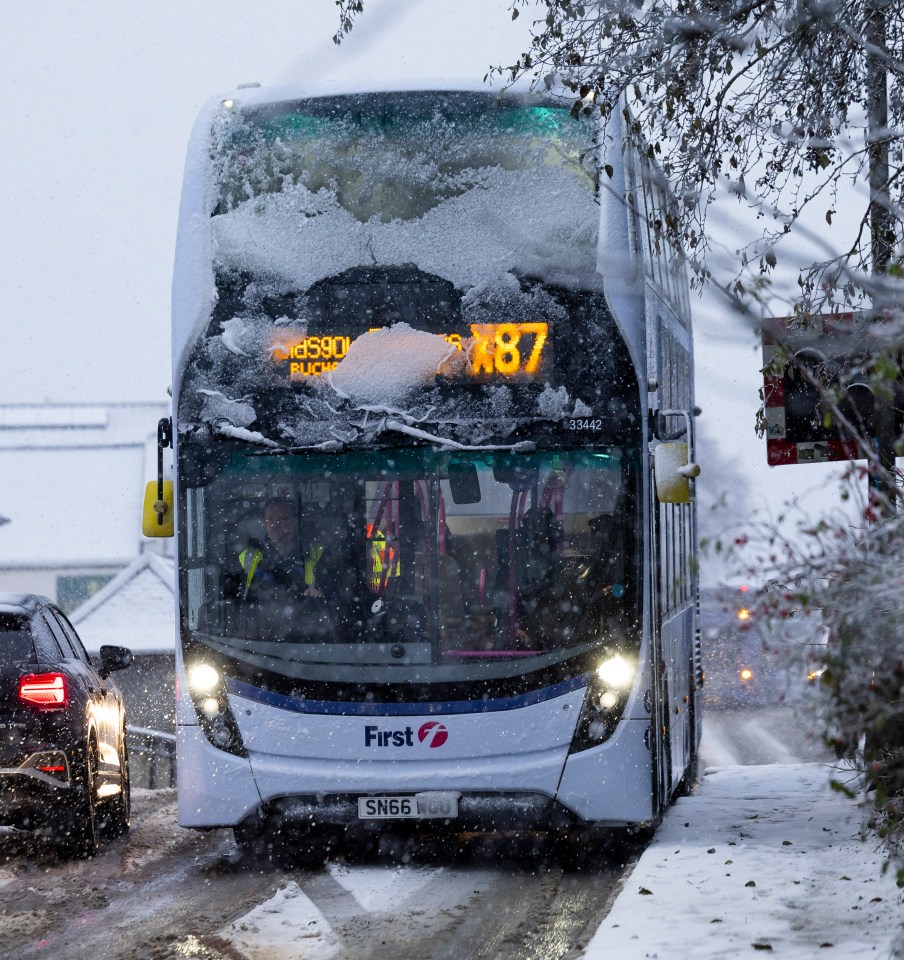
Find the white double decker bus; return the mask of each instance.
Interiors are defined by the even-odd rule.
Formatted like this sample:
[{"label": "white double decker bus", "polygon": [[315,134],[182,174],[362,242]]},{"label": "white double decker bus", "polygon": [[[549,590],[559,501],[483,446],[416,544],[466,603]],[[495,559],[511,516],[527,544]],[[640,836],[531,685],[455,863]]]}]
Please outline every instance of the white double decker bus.
[{"label": "white double decker bus", "polygon": [[186,828],[232,827],[243,845],[274,837],[290,846],[321,830],[351,839],[400,819],[416,830],[562,829],[654,826],[670,799],[694,777],[700,722],[695,644],[695,524],[692,498],[693,366],[686,277],[656,235],[666,198],[645,167],[617,142],[602,156],[603,129],[552,99],[458,88],[295,96],[244,89],[204,110],[192,135],[184,185],[174,283],[174,410],[160,437],[174,446],[175,504],[163,479],[152,487],[145,531],[164,534],[175,515],[178,562],[177,720],[179,821]]}]

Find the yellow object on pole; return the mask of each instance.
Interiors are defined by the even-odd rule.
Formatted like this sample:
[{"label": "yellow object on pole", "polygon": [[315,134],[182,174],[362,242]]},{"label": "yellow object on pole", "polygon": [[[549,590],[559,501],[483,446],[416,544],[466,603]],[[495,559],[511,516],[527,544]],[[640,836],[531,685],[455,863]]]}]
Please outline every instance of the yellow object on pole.
[{"label": "yellow object on pole", "polygon": [[160,538],[174,537],[174,486],[172,480],[164,480],[162,484],[162,499],[158,497],[158,481],[151,481],[146,484],[142,517],[142,534],[147,537]]}]

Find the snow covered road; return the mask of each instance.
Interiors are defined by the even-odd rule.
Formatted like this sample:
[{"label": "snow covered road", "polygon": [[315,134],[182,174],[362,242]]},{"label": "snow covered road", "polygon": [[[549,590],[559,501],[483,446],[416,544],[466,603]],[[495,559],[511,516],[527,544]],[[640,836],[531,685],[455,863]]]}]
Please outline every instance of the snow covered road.
[{"label": "snow covered road", "polygon": [[10,842],[4,847],[5,865],[0,874],[0,940],[5,958],[33,956],[159,958],[178,955],[168,947],[179,936],[225,923],[272,893],[274,878],[244,871],[231,863],[227,852],[234,847],[225,835],[193,834],[176,828],[174,791],[136,791],[133,806],[135,822],[131,836],[106,845],[94,861],[82,863],[59,863],[51,853],[23,850]]},{"label": "snow covered road", "polygon": [[576,942],[586,941],[598,924],[604,904],[599,892],[609,890],[618,872],[593,871],[592,875],[569,874],[556,867],[534,871],[505,864],[499,867],[435,868],[331,865],[325,874],[308,882],[292,881],[268,902],[222,931],[217,939],[251,960],[289,960],[301,956],[315,960],[332,960],[349,957],[386,957],[395,960],[459,960],[463,957],[544,959],[564,956]]},{"label": "snow covered road", "polygon": [[[133,828],[129,837],[107,844],[93,863],[59,863],[52,854],[26,850],[7,840],[0,850],[0,953],[11,960],[35,957],[148,960],[193,957],[209,960],[356,960],[369,957],[396,960],[479,958],[543,960],[576,956],[591,941],[619,888],[638,850],[576,870],[554,862],[523,844],[517,849],[507,841],[468,839],[461,850],[452,838],[410,849],[402,845],[368,856],[335,858],[322,869],[282,869],[243,862],[228,832],[198,833],[176,827],[174,792],[136,790]],[[822,747],[807,738],[788,709],[713,711],[707,715],[702,753],[706,766],[822,760]]]},{"label": "snow covered road", "polygon": [[815,761],[832,761],[832,755],[816,736],[806,728],[798,712],[790,707],[773,705],[752,709],[706,709],[704,716],[704,730],[701,745],[701,770],[708,766],[720,766],[766,764],[785,764]]},{"label": "snow covered road", "polygon": [[608,894],[623,871],[622,865],[602,862],[584,871],[566,870],[528,851],[473,841],[462,855],[443,844],[416,849],[411,863],[397,851],[355,862],[331,861],[324,870],[286,869],[249,864],[241,859],[228,832],[197,833],[176,827],[174,791],[135,791],[133,828],[128,838],[106,844],[92,863],[59,863],[52,854],[23,849],[11,840],[4,843],[0,871],[0,942],[5,960],[47,955],[55,958],[153,960],[188,957],[260,960],[390,957],[394,959],[484,957],[536,960],[563,956],[576,944],[587,942],[604,914]]}]

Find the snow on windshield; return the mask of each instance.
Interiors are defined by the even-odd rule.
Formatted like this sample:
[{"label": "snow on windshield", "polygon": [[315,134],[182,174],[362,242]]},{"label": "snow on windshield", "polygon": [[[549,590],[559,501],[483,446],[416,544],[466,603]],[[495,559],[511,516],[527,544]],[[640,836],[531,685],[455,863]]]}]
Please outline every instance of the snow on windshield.
[{"label": "snow on windshield", "polygon": [[360,221],[325,190],[313,195],[301,184],[292,185],[285,192],[248,200],[213,221],[219,266],[271,277],[303,290],[316,281],[357,265],[409,263],[452,282],[460,289],[496,279],[510,271],[541,276],[551,272],[586,273],[594,270],[599,213],[591,195],[572,177],[552,168],[542,171],[493,171],[464,195],[448,198],[416,220]]},{"label": "snow on windshield", "polygon": [[[443,377],[453,381],[467,359],[472,324],[568,324],[570,312],[543,288],[547,280],[567,289],[600,292],[595,271],[599,215],[596,193],[596,152],[591,123],[574,121],[567,109],[480,94],[419,92],[324,98],[223,113],[215,123],[211,151],[217,203],[210,221],[216,275],[238,290],[231,302],[222,292],[207,339],[196,354],[194,415],[210,426],[247,431],[259,411],[247,401],[257,395],[289,393],[276,412],[281,442],[297,444],[347,443],[360,435],[362,420],[350,425],[351,408],[407,416],[407,424],[469,421],[467,444],[507,435],[525,418],[556,419],[590,414],[588,405],[545,381],[550,364],[541,367],[530,408],[512,406],[512,392],[504,383],[488,384],[454,403],[424,394]],[[272,361],[311,333],[335,335],[315,364],[297,364],[291,392]],[[351,273],[383,270],[417,274],[416,280],[381,280],[395,291],[381,302],[363,289],[374,282],[348,278]],[[522,348],[542,353],[535,333],[525,333]]]},{"label": "snow on windshield", "polygon": [[449,280],[462,290],[513,271],[541,276],[553,271],[593,273],[599,217],[595,195],[595,152],[589,124],[574,121],[566,108],[497,101],[488,95],[416,93],[323,98],[247,116],[236,114],[223,117],[213,151],[221,193],[213,228],[219,266],[280,280],[298,290],[356,265],[409,264]]}]

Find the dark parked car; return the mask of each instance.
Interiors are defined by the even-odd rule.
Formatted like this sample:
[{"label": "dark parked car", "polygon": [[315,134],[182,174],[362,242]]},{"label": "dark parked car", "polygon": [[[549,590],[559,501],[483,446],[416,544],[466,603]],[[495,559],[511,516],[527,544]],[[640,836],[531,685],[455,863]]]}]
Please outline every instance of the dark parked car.
[{"label": "dark parked car", "polygon": [[112,836],[124,834],[130,826],[129,781],[123,698],[109,674],[131,665],[132,655],[128,648],[101,646],[99,666],[92,663],[76,632],[63,613],[47,597],[0,593],[0,825],[46,834],[66,856],[93,857],[102,833]]}]

